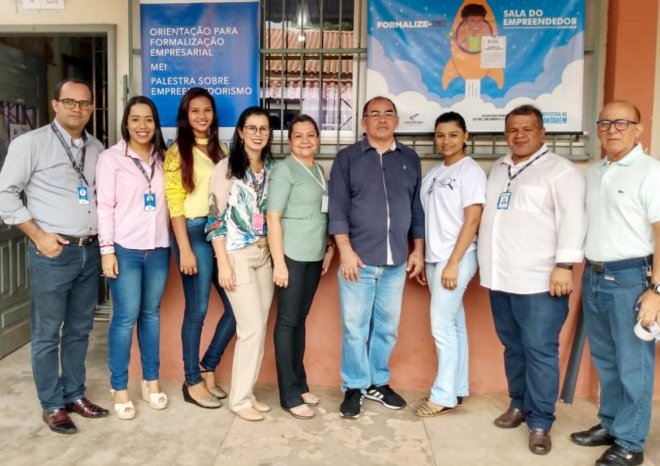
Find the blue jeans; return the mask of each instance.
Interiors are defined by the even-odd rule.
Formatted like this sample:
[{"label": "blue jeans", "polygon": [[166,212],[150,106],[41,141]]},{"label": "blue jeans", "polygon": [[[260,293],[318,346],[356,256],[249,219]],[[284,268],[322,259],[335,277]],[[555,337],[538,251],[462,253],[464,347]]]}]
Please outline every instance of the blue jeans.
[{"label": "blue jeans", "polygon": [[108,335],[108,365],[111,373],[110,382],[113,390],[127,390],[128,370],[133,331],[137,322],[137,333],[144,381],[159,380],[159,369],[160,305],[169,270],[169,248],[159,248],[152,250],[143,250],[129,249],[115,244],[115,253],[118,263],[119,273],[115,279],[109,279],[109,283],[113,305],[113,312]]},{"label": "blue jeans", "polygon": [[63,246],[61,254],[54,258],[48,258],[39,253],[31,242],[28,246],[28,263],[31,291],[31,314],[32,368],[38,396],[43,409],[52,411],[85,396],[85,360],[87,352],[89,335],[92,329],[94,312],[98,301],[99,277],[101,272],[98,242],[85,246]]},{"label": "blue jeans", "polygon": [[[185,378],[187,384],[192,385],[202,382],[200,371],[200,364],[206,370],[213,371],[219,363],[222,355],[236,331],[236,323],[231,305],[224,291],[219,285],[217,266],[212,246],[206,239],[204,229],[207,221],[206,217],[186,219],[187,230],[191,247],[196,257],[198,272],[194,275],[181,274],[185,301],[184,316],[182,328],[182,344]],[[208,308],[211,284],[215,286],[224,306],[224,312],[217,324],[213,337],[201,362],[199,356],[202,329]],[[179,250],[174,240],[171,247],[179,264]]]},{"label": "blue jeans", "polygon": [[367,266],[359,270],[360,276],[358,282],[350,282],[344,279],[340,269],[338,274],[340,302],[342,322],[342,340],[341,373],[344,390],[351,388],[365,390],[371,385],[382,385],[388,383],[390,377],[389,360],[397,338],[403,290],[406,274],[406,263],[396,266]]},{"label": "blue jeans", "polygon": [[463,296],[470,281],[476,272],[477,266],[476,249],[465,254],[459,265],[457,287],[452,290],[443,287],[441,281],[442,272],[448,262],[432,263],[426,263],[426,274],[431,294],[430,312],[432,333],[435,341],[438,360],[438,368],[437,375],[431,390],[430,401],[446,407],[454,407],[457,402],[457,396],[469,396],[468,367],[468,343],[463,302]]},{"label": "blue jeans", "polygon": [[505,347],[504,356],[505,368],[512,408],[520,409],[527,413],[526,421],[529,428],[550,429],[555,419],[555,404],[558,396],[559,378],[559,364],[558,357],[559,335],[568,313],[568,296],[554,297],[547,292],[527,295],[515,294],[490,290],[490,299],[497,335]]},{"label": "blue jeans", "polygon": [[654,377],[655,341],[643,341],[634,335],[633,328],[636,322],[635,303],[645,289],[646,273],[644,266],[613,271],[606,267],[604,273],[597,273],[588,265],[583,274],[583,310],[592,360],[598,373],[601,387],[599,417],[602,424],[620,445],[633,451],[642,451],[648,434],[651,414]]}]

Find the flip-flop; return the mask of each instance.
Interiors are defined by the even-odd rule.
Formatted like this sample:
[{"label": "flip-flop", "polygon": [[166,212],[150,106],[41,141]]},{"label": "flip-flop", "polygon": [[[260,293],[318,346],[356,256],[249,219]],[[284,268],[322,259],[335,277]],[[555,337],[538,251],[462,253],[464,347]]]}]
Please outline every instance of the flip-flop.
[{"label": "flip-flop", "polygon": [[415,411],[415,414],[420,417],[431,417],[443,414],[445,414],[454,410],[454,407],[441,407],[435,406],[430,404],[428,400],[423,400],[418,406]]}]

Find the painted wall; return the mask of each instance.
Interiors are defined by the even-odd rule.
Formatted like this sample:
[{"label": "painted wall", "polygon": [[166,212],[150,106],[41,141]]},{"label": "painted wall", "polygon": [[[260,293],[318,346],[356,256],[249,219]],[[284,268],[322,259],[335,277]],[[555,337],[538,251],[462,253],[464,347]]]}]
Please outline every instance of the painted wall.
[{"label": "painted wall", "polygon": [[649,148],[652,134],[655,83],[657,79],[656,72],[658,29],[659,8],[657,0],[639,0],[634,2],[634,8],[628,0],[610,0],[609,6],[605,82],[605,101],[626,99],[637,105],[640,110],[645,130],[641,137],[641,142],[645,148]]},{"label": "painted wall", "polygon": [[[409,389],[428,389],[435,378],[436,364],[435,349],[430,331],[429,314],[429,294],[427,290],[410,280],[405,288],[398,342],[391,361],[393,387]],[[338,261],[336,257],[333,266],[321,282],[308,319],[307,332],[306,369],[310,385],[340,385],[339,369],[341,338],[337,280],[336,276]],[[495,334],[486,290],[478,286],[478,277],[475,277],[468,290],[465,301],[470,348],[471,391],[475,393],[507,393],[502,358],[502,348]],[[169,282],[161,311],[162,320],[161,341],[161,374],[163,378],[183,378],[180,333],[183,311],[182,287],[178,272],[172,262]],[[277,306],[273,304],[269,319],[265,354],[260,377],[261,382],[276,383],[273,343],[273,328]],[[575,327],[578,290],[571,298],[571,311],[561,337],[562,356],[561,360],[562,374],[566,366]],[[222,311],[218,296],[213,292],[203,335],[202,352],[206,347]],[[231,375],[233,342],[224,356],[218,370],[219,378],[226,386]],[[586,396],[588,392],[590,372],[586,370],[580,374],[577,396]],[[139,360],[139,355],[134,347],[132,359],[134,376],[139,376],[139,369],[135,363]]]},{"label": "painted wall", "polygon": [[[642,140],[645,147],[649,146],[652,132],[652,115],[655,75],[656,46],[658,25],[658,6],[656,0],[641,0],[635,9],[623,8],[623,0],[611,0],[609,10],[605,84],[605,102],[614,99],[628,99],[640,106],[646,130]],[[429,325],[428,308],[429,296],[427,290],[410,281],[405,290],[399,339],[391,361],[393,387],[428,390],[432,382],[436,371],[436,358]],[[336,272],[336,263],[334,268],[323,278],[308,321],[306,364],[310,385],[340,385],[339,368],[341,331],[339,317]],[[475,393],[507,393],[502,358],[502,347],[495,334],[486,291],[478,285],[478,277],[474,278],[467,292],[465,302],[470,343],[470,369],[471,391]],[[178,274],[173,268],[172,280],[163,307],[163,314],[169,323],[163,327],[163,371],[172,377],[182,377],[179,335],[182,304]],[[579,277],[582,270],[575,270],[577,288],[570,299],[570,312],[561,335],[560,348],[560,362],[562,377],[566,367],[580,309],[580,294]],[[597,396],[598,386],[597,377],[589,359],[588,350],[583,354],[575,396]],[[261,382],[276,383],[273,352],[272,334],[275,312],[275,305],[271,311],[265,356],[260,378]],[[219,313],[217,297],[213,296],[204,341],[209,341],[211,328],[217,321]],[[220,380],[226,381],[230,378],[231,354],[226,354],[219,368]],[[656,382],[656,397],[660,396],[660,386]],[[581,164],[581,168],[586,170],[588,164]]]},{"label": "painted wall", "polygon": [[[635,8],[623,8],[625,0],[611,0],[608,25],[605,100],[616,98],[628,99],[638,104],[642,112],[646,129],[642,142],[648,147],[652,130],[652,108],[654,93],[656,49],[658,22],[657,0],[638,0]],[[436,358],[429,327],[428,306],[429,292],[412,282],[405,289],[399,340],[392,359],[392,384],[397,388],[428,389],[435,375]],[[0,28],[4,25],[67,25],[112,24],[116,26],[116,49],[117,83],[128,73],[129,52],[128,45],[128,7],[126,2],[108,2],[104,0],[67,0],[65,11],[24,12],[17,6],[21,1],[0,2]],[[308,323],[306,365],[310,384],[339,386],[340,326],[335,262],[333,269],[322,281]],[[501,346],[495,335],[486,292],[474,279],[465,298],[470,342],[471,390],[476,393],[506,393]],[[161,343],[162,359],[161,374],[163,378],[183,378],[180,336],[183,302],[181,283],[176,269],[172,265],[170,282],[163,301]],[[561,368],[565,370],[579,305],[579,286],[571,298],[571,310],[561,337]],[[265,357],[260,378],[262,382],[275,383],[275,374],[272,339],[272,329],[275,313],[274,307],[271,312]],[[596,379],[585,352],[577,389],[577,396],[593,395],[597,389]],[[203,336],[203,348],[220,314],[218,296],[212,295],[210,310]],[[230,377],[233,344],[224,358],[219,369],[220,380],[226,382]],[[132,374],[139,377],[139,358],[134,350]],[[121,93],[118,89],[116,107],[121,110]],[[656,395],[660,393],[660,384],[656,384]]]}]

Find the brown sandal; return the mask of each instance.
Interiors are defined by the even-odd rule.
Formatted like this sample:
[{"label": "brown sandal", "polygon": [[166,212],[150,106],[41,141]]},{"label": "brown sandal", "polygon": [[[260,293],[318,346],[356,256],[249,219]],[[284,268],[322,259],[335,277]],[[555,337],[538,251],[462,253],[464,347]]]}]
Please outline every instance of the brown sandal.
[{"label": "brown sandal", "polygon": [[434,404],[427,399],[426,400],[422,400],[416,409],[415,414],[420,417],[432,417],[450,412],[455,409],[452,407],[446,407]]}]

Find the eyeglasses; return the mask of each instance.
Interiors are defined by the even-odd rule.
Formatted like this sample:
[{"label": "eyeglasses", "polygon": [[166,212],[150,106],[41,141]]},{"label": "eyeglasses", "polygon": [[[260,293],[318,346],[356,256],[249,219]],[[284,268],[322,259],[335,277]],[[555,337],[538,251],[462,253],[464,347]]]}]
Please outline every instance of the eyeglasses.
[{"label": "eyeglasses", "polygon": [[398,114],[394,111],[387,111],[383,112],[377,111],[372,111],[365,114],[365,117],[373,119],[378,119],[382,117],[386,118],[387,119],[395,118]]},{"label": "eyeglasses", "polygon": [[244,126],[244,128],[245,132],[249,135],[256,135],[257,133],[261,135],[266,135],[270,133],[270,128],[264,126],[258,127],[254,125],[248,125]]},{"label": "eyeglasses", "polygon": [[615,120],[600,120],[596,121],[598,130],[603,131],[603,132],[608,131],[613,124],[617,131],[624,131],[632,124],[637,124],[640,122],[624,119],[617,119]]},{"label": "eyeglasses", "polygon": [[67,109],[70,110],[74,109],[78,105],[81,110],[90,110],[94,104],[90,101],[86,100],[82,100],[78,101],[70,98],[61,99],[57,100],[60,103]]}]

